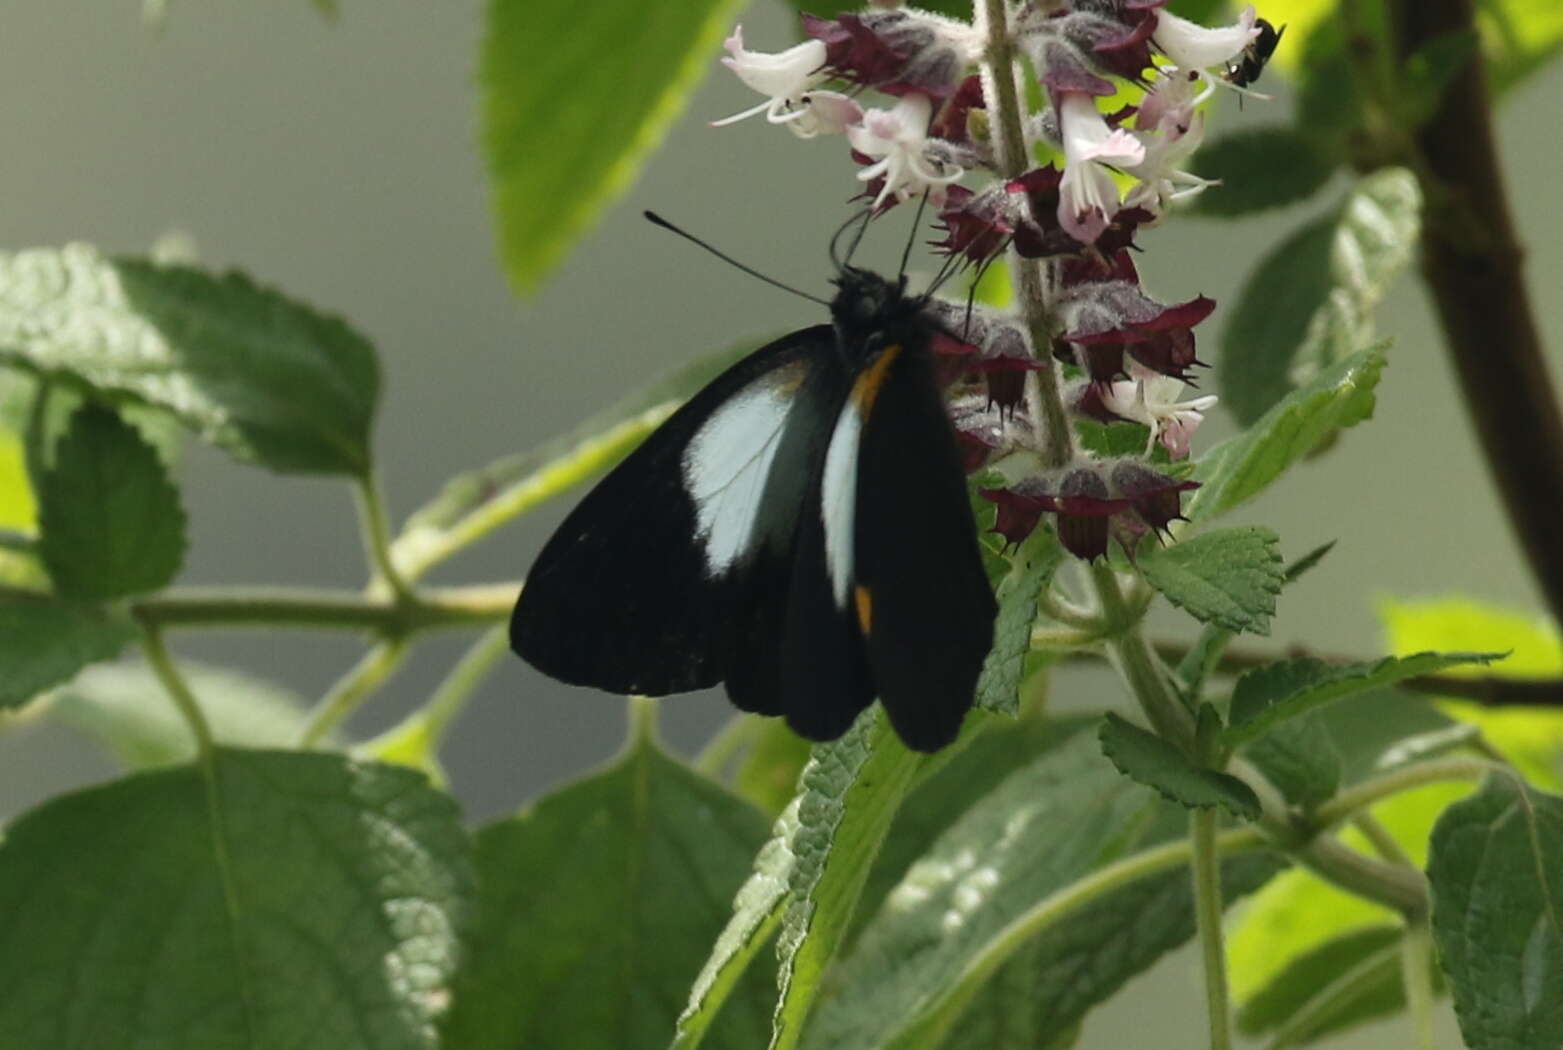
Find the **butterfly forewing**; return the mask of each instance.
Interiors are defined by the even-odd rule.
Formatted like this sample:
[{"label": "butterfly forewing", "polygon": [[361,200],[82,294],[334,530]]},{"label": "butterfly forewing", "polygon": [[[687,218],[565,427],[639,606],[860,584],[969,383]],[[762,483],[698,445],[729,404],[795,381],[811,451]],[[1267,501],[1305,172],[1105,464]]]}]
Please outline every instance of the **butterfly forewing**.
[{"label": "butterfly forewing", "polygon": [[510,621],[512,648],[536,668],[563,681],[617,692],[662,695],[712,686],[726,677],[736,646],[753,656],[758,640],[753,621],[768,616],[746,594],[773,591],[790,576],[790,539],[808,478],[811,434],[819,434],[814,398],[833,399],[819,370],[835,340],[831,328],[816,325],[769,344],[731,367],[686,403],[593,489],[565,520],[538,556]]}]

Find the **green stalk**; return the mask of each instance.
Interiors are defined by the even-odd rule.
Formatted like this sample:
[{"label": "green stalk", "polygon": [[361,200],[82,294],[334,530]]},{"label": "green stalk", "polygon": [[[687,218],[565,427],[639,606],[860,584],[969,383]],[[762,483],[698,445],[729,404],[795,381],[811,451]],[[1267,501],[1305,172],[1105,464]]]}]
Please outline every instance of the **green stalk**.
[{"label": "green stalk", "polygon": [[210,726],[195,697],[177,668],[158,628],[149,624],[143,624],[142,647],[149,666],[162,684],[188,725],[195,740],[199,760],[204,764],[209,764],[215,746]]},{"label": "green stalk", "polygon": [[306,749],[316,746],[356,710],[400,665],[408,651],[407,639],[393,636],[373,647],[328,691],[311,714],[300,735],[299,748]]},{"label": "green stalk", "polygon": [[1211,1050],[1231,1050],[1230,1009],[1222,926],[1223,904],[1216,835],[1216,812],[1213,808],[1190,812],[1190,841],[1192,853],[1192,874],[1197,928],[1202,954]]},{"label": "green stalk", "polygon": [[1490,774],[1510,775],[1512,771],[1501,765],[1486,759],[1470,757],[1454,757],[1408,765],[1354,785],[1318,807],[1313,814],[1313,820],[1319,828],[1327,828],[1351,818],[1384,798],[1430,784],[1450,780],[1474,780]]},{"label": "green stalk", "polygon": [[403,603],[346,590],[266,587],[176,588],[137,600],[132,606],[140,619],[161,628],[261,626],[319,627],[402,635],[428,630],[489,624],[507,618],[522,585],[511,583],[432,589],[418,593]]},{"label": "green stalk", "polygon": [[363,544],[369,560],[371,572],[371,591],[386,586],[399,601],[410,599],[409,587],[398,571],[392,559],[390,534],[385,505],[375,473],[371,470],[356,478],[355,491]]},{"label": "green stalk", "polygon": [[464,654],[437,688],[427,703],[412,712],[397,724],[364,744],[360,752],[406,762],[425,768],[435,768],[430,759],[437,756],[440,745],[450,726],[498,660],[508,648],[508,630],[500,625],[484,633]]},{"label": "green stalk", "polygon": [[[1032,349],[1042,367],[1026,374],[1026,397],[1042,440],[1039,452],[1046,466],[1059,467],[1068,463],[1074,456],[1074,436],[1061,396],[1059,373],[1049,357],[1054,329],[1047,302],[1045,279],[1041,261],[1024,259],[1011,249],[1007,254],[1016,296],[1031,338]],[[1006,0],[984,0],[976,6],[977,27],[985,39],[985,53],[980,67],[984,93],[992,119],[990,134],[1001,177],[1009,179],[1021,176],[1031,165],[1032,147],[1026,135],[1023,107],[1016,81],[1014,44],[1009,29]]]}]

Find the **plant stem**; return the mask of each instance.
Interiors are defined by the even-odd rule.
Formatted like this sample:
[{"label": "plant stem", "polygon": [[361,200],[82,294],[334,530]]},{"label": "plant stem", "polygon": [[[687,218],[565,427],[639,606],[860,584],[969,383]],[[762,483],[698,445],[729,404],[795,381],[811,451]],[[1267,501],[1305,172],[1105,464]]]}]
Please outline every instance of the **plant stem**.
[{"label": "plant stem", "polygon": [[1260,825],[1276,845],[1323,879],[1343,889],[1410,916],[1426,913],[1429,897],[1425,878],[1419,870],[1385,863],[1366,856],[1323,834],[1328,825],[1318,819],[1310,820],[1292,814],[1283,798],[1261,771],[1239,756],[1228,761],[1227,772],[1240,777],[1254,790],[1261,803]]},{"label": "plant stem", "polygon": [[1431,932],[1426,917],[1421,917],[1407,923],[1401,943],[1401,957],[1402,973],[1409,1015],[1412,1020],[1415,1050],[1436,1050],[1434,995],[1432,983],[1433,971],[1433,956]]},{"label": "plant stem", "polygon": [[[1556,621],[1563,622],[1563,544],[1556,543],[1558,493],[1563,492],[1563,422],[1523,273],[1524,251],[1515,229],[1498,159],[1485,66],[1479,47],[1450,81],[1437,109],[1415,135],[1421,163],[1416,164],[1425,200],[1421,268],[1439,314],[1448,347],[1491,472],[1504,501],[1510,523]],[[1398,55],[1402,62],[1447,33],[1476,31],[1473,0],[1397,0],[1389,5]]]},{"label": "plant stem", "polygon": [[363,543],[369,559],[371,572],[370,591],[386,586],[399,601],[407,601],[410,597],[408,585],[392,562],[391,541],[384,501],[375,472],[371,470],[356,478],[355,491]]},{"label": "plant stem", "polygon": [[[1012,249],[1007,254],[1017,301],[1030,335],[1033,352],[1042,367],[1026,374],[1026,398],[1042,441],[1039,453],[1047,466],[1059,468],[1074,458],[1074,435],[1061,396],[1059,374],[1051,359],[1053,326],[1048,307],[1044,272],[1040,260],[1024,259]],[[989,129],[1000,176],[1011,180],[1025,173],[1031,165],[1032,152],[1025,131],[1023,107],[1015,76],[1015,51],[1008,21],[1007,0],[980,0],[975,11],[977,26],[986,43],[980,72],[988,110],[994,119]]]},{"label": "plant stem", "polygon": [[1312,814],[1312,820],[1318,828],[1325,829],[1350,818],[1386,797],[1441,781],[1478,779],[1489,774],[1509,774],[1508,768],[1487,759],[1472,757],[1452,757],[1408,765],[1351,786],[1319,806]]},{"label": "plant stem", "polygon": [[1194,720],[1186,707],[1170,688],[1159,658],[1147,643],[1124,599],[1114,571],[1104,564],[1092,564],[1091,574],[1105,618],[1117,631],[1105,641],[1109,656],[1157,733],[1186,751],[1191,751],[1195,738]]},{"label": "plant stem", "polygon": [[351,591],[257,587],[197,588],[174,589],[136,601],[133,606],[139,618],[162,627],[296,626],[367,630],[385,634],[412,634],[427,630],[487,624],[507,618],[522,585],[513,583],[432,589],[415,594],[404,604]]},{"label": "plant stem", "polygon": [[423,725],[431,753],[435,752],[451,724],[464,708],[476,689],[488,675],[498,660],[508,649],[508,629],[500,625],[487,631],[469,648],[442,682],[426,705],[417,713]]},{"label": "plant stem", "polygon": [[407,654],[407,640],[403,637],[391,637],[374,646],[328,691],[311,714],[300,735],[299,748],[306,749],[316,746],[349,716],[397,669]]},{"label": "plant stem", "polygon": [[161,632],[155,625],[143,623],[142,645],[148,664],[162,684],[188,725],[195,740],[198,755],[204,762],[212,756],[214,742],[210,726],[195,697],[179,672],[162,638]]},{"label": "plant stem", "polygon": [[[1523,678],[1489,674],[1455,676],[1432,674],[1404,679],[1396,683],[1396,688],[1418,693],[1469,700],[1488,706],[1563,706],[1563,677]],[[1366,657],[1316,652],[1299,646],[1280,651],[1233,647],[1222,651],[1212,671],[1230,675],[1265,666],[1278,660],[1310,656],[1327,663],[1344,664],[1370,662],[1383,656]],[[1191,649],[1188,644],[1159,638],[1152,643],[1155,650],[1169,663],[1178,664]]]},{"label": "plant stem", "polygon": [[[416,581],[433,567],[504,525],[573,486],[612,466],[671,415],[680,402],[673,400],[652,407],[599,433],[581,440],[561,454],[539,464],[529,475],[504,485],[492,498],[485,500],[451,521],[436,514],[414,516],[391,544],[391,560],[406,581]],[[437,497],[434,506],[438,506],[442,497]]]},{"label": "plant stem", "polygon": [[1190,836],[1193,884],[1197,929],[1201,946],[1212,1050],[1231,1050],[1230,1016],[1225,955],[1222,930],[1223,905],[1220,867],[1216,845],[1216,811],[1212,809],[1193,810],[1190,815]]},{"label": "plant stem", "polygon": [[628,732],[627,746],[632,749],[639,746],[656,746],[659,741],[658,723],[659,709],[657,701],[647,697],[632,695],[627,698]]},{"label": "plant stem", "polygon": [[1383,904],[1408,916],[1418,916],[1426,913],[1430,901],[1425,878],[1420,871],[1383,863],[1349,848],[1334,839],[1322,837],[1291,851],[1294,858],[1325,880],[1358,896]]}]

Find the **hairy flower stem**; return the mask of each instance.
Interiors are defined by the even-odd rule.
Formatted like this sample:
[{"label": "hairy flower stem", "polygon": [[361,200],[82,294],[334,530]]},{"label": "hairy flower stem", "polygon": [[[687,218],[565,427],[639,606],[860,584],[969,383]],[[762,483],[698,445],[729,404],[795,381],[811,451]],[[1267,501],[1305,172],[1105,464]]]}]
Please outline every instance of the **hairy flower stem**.
[{"label": "hairy flower stem", "polygon": [[1216,809],[1194,810],[1190,816],[1190,837],[1192,852],[1192,873],[1197,929],[1202,950],[1211,1050],[1231,1050],[1230,1014],[1222,923],[1223,906],[1220,869],[1216,836]]},{"label": "hairy flower stem", "polygon": [[[1478,49],[1451,80],[1436,111],[1415,134],[1420,163],[1415,163],[1426,202],[1420,266],[1436,305],[1449,350],[1488,463],[1504,501],[1508,517],[1555,619],[1563,623],[1563,546],[1555,541],[1558,493],[1563,491],[1563,416],[1552,384],[1523,271],[1524,252],[1515,229],[1497,156],[1485,64]],[[1396,0],[1389,5],[1399,60],[1403,62],[1429,43],[1476,29],[1474,0]]]},{"label": "hairy flower stem", "polygon": [[1109,657],[1140,705],[1152,727],[1162,736],[1188,752],[1192,752],[1195,738],[1194,721],[1188,710],[1172,691],[1159,659],[1141,631],[1136,612],[1125,600],[1113,569],[1103,564],[1093,564],[1090,575],[1107,622],[1116,628],[1105,642]]},{"label": "hairy flower stem", "polygon": [[[1068,463],[1074,455],[1073,434],[1062,398],[1058,370],[1052,363],[1050,351],[1053,332],[1043,267],[1039,260],[1027,260],[1011,249],[1007,254],[1012,280],[1035,354],[1043,367],[1027,374],[1026,395],[1041,442],[1039,452],[1045,465],[1058,468]],[[976,23],[987,44],[981,71],[983,89],[993,121],[990,126],[991,141],[1003,178],[1016,179],[1031,166],[1031,146],[1025,134],[1023,107],[1015,73],[1015,52],[1005,0],[984,0],[976,6]]]}]

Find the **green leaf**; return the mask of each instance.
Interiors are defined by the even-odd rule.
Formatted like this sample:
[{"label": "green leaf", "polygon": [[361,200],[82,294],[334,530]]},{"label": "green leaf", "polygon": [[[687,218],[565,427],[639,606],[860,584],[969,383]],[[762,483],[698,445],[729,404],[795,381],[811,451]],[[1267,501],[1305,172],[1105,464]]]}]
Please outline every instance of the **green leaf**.
[{"label": "green leaf", "polygon": [[732,913],[690,989],[687,1003],[677,1020],[676,1033],[669,1050],[692,1050],[699,1045],[740,980],[751,980],[749,967],[780,924],[785,906],[789,880],[795,861],[794,847],[800,830],[799,811],[803,799],[799,794],[776,820],[769,838],[754,859],[752,872],[740,887],[732,903]]},{"label": "green leaf", "polygon": [[[1382,600],[1378,612],[1385,625],[1391,653],[1404,654],[1426,649],[1468,649],[1509,650],[1502,667],[1503,676],[1523,679],[1563,677],[1563,636],[1549,620],[1496,605],[1462,598],[1413,601]],[[1437,706],[1461,722],[1478,728],[1484,739],[1514,764],[1529,781],[1549,790],[1563,792],[1563,710],[1539,708],[1491,708],[1469,701],[1444,701]],[[1454,668],[1450,673],[1459,677],[1484,673],[1478,668]]]},{"label": "green leaf", "polygon": [[1038,613],[1038,599],[1063,560],[1063,549],[1051,531],[1039,528],[1032,532],[1013,555],[1011,569],[995,590],[999,608],[994,627],[994,645],[987,657],[976,687],[976,704],[983,709],[1012,716],[1019,713],[1021,687],[1025,678],[1026,658],[1031,648],[1031,635]]},{"label": "green leaf", "polygon": [[1428,873],[1433,898],[1432,927],[1444,971],[1449,975],[1460,1028],[1471,1050],[1518,1050],[1563,1044],[1563,914],[1563,799],[1534,789],[1513,777],[1490,777],[1478,794],[1447,809],[1433,831]]},{"label": "green leaf", "polygon": [[[94,737],[129,768],[145,768],[189,761],[196,753],[188,722],[180,715],[160,681],[142,664],[119,663],[88,667],[55,693],[48,708],[49,715]],[[306,710],[301,698],[277,685],[237,671],[182,661],[179,667],[203,711],[216,741],[230,746],[287,748],[295,745],[304,726]]]},{"label": "green leaf", "polygon": [[1334,666],[1312,658],[1280,661],[1247,673],[1238,680],[1232,699],[1229,726],[1223,734],[1224,743],[1235,748],[1261,736],[1273,726],[1356,693],[1368,691],[1412,677],[1433,674],[1464,664],[1488,664],[1504,657],[1502,653],[1445,653],[1424,652],[1403,658],[1389,657],[1376,661]]},{"label": "green leaf", "polygon": [[380,382],[373,347],[344,323],[291,300],[234,272],[217,278],[192,268],[133,260],[106,261],[91,247],[75,245],[0,256],[0,362],[80,383],[106,397],[138,400],[172,413],[201,436],[240,458],[281,472],[363,474],[370,468],[369,436]]},{"label": "green leaf", "polygon": [[392,546],[393,562],[408,580],[415,578],[456,547],[582,483],[617,464],[686,400],[732,363],[757,347],[758,342],[748,342],[696,359],[643,390],[631,394],[566,433],[530,451],[512,455],[450,479],[433,500],[412,514]]},{"label": "green leaf", "polygon": [[1204,809],[1218,806],[1240,819],[1256,820],[1260,813],[1260,803],[1251,788],[1240,779],[1215,770],[1199,767],[1168,741],[1109,712],[1104,717],[1098,733],[1102,750],[1119,771],[1131,779],[1154,789],[1165,798],[1185,808]]},{"label": "green leaf", "polygon": [[1283,794],[1288,801],[1305,809],[1311,808],[1334,796],[1344,779],[1345,761],[1326,723],[1319,717],[1323,712],[1315,711],[1309,714],[1277,725],[1245,748],[1245,754]]},{"label": "green leaf", "polygon": [[1284,969],[1242,1006],[1237,1015],[1238,1028],[1250,1037],[1276,1031],[1277,1036],[1268,1046],[1273,1050],[1305,1045],[1363,1023],[1400,1012],[1406,1007],[1401,962],[1401,930],[1393,925],[1372,925],[1344,934],[1290,960]]},{"label": "green leaf", "polygon": [[716,65],[719,44],[741,6],[733,0],[689,0],[660,7],[652,19],[642,5],[628,0],[604,0],[585,5],[568,0],[489,0],[479,70],[483,145],[499,227],[500,253],[508,275],[519,290],[531,293],[605,208],[630,184],[647,155],[657,146],[697,82]]},{"label": "green leaf", "polygon": [[111,410],[89,405],[77,411],[55,451],[52,463],[39,482],[40,553],[57,592],[64,597],[91,600],[117,598],[158,589],[172,580],[183,560],[186,520],[177,491],[155,449]]},{"label": "green leaf", "polygon": [[1269,529],[1256,526],[1241,526],[1210,532],[1169,546],[1153,549],[1138,561],[1146,580],[1174,604],[1196,618],[1234,632],[1269,633],[1270,621],[1284,580],[1278,536]]},{"label": "green leaf", "polygon": [[[1335,232],[1334,214],[1310,221],[1262,256],[1239,292],[1220,337],[1220,366],[1216,375],[1221,403],[1240,424],[1249,425],[1295,387],[1289,373],[1314,319],[1329,298],[1333,285],[1330,268]],[[1284,287],[1285,295],[1275,294]]]},{"label": "green leaf", "polygon": [[114,658],[138,633],[136,625],[122,610],[40,596],[0,598],[0,709],[17,706],[67,680],[88,664]]},{"label": "green leaf", "polygon": [[[940,835],[924,857],[917,861],[863,932],[855,950],[833,970],[832,989],[805,1036],[807,1050],[860,1050],[936,1046],[960,1024],[956,1045],[977,1046],[962,1020],[991,976],[1013,962],[1009,977],[1024,981],[1025,994],[1004,1006],[1033,1033],[1047,1033],[1045,1045],[1073,1027],[1089,1008],[1194,932],[1187,869],[1166,870],[1086,900],[1036,933],[1027,952],[1010,927],[1014,921],[1130,851],[1186,829],[1186,816],[1115,773],[1086,734],[1078,734],[1012,774]],[[1249,890],[1275,869],[1266,863],[1261,872],[1233,872],[1233,896]]]},{"label": "green leaf", "polygon": [[1207,520],[1230,510],[1256,495],[1327,438],[1372,416],[1375,389],[1385,362],[1382,346],[1357,353],[1333,366],[1276,404],[1246,431],[1215,446],[1199,461],[1193,478],[1201,483],[1184,509],[1192,521]]},{"label": "green leaf", "polygon": [[[765,820],[754,808],[640,740],[609,769],[546,797],[525,813],[485,827],[476,836],[480,892],[473,941],[444,1030],[446,1044],[466,1049],[530,1047],[556,1049],[663,1046],[673,1031],[678,1005],[727,916],[732,897],[765,837]],[[721,1046],[755,1046],[764,1038],[770,997],[765,981],[749,980],[718,1025]]]},{"label": "green leaf", "polygon": [[772,1046],[794,1046],[818,989],[819,979],[845,933],[884,834],[912,782],[929,758],[904,748],[878,705],[871,706],[839,740],[817,745],[799,780],[799,792],[776,822],[771,838],[756,858],[753,872],[738,893],[731,918],[692,988],[671,1050],[691,1050],[700,1044],[716,1012],[773,930],[782,929],[777,943],[779,995],[773,1018]]},{"label": "green leaf", "polygon": [[1326,151],[1319,140],[1281,126],[1239,130],[1201,148],[1197,156],[1196,173],[1202,177],[1222,180],[1222,185],[1208,189],[1196,198],[1196,212],[1205,216],[1229,218],[1298,202],[1314,195],[1329,179],[1341,159]]},{"label": "green leaf", "polygon": [[13,823],[0,850],[0,912],[8,917],[0,938],[0,1045],[68,1050],[139,1046],[170,1050],[284,1046],[303,1050],[435,1050],[434,1019],[447,999],[472,882],[468,842],[453,801],[404,769],[354,763],[338,755],[218,750],[207,771],[184,767],[141,774],[51,801]]},{"label": "green leaf", "polygon": [[890,892],[931,848],[936,840],[977,806],[1009,776],[1098,724],[1099,716],[1082,714],[1056,717],[988,718],[980,732],[962,736],[963,744],[953,758],[920,779],[899,810],[871,870],[844,949],[849,949],[862,929],[882,907]]},{"label": "green leaf", "polygon": [[1303,227],[1271,252],[1249,278],[1222,334],[1221,398],[1224,404],[1242,424],[1252,424],[1289,392],[1345,357],[1367,346],[1372,338],[1371,312],[1409,261],[1420,232],[1420,195],[1414,176],[1402,169],[1385,169],[1360,181],[1339,210]]},{"label": "green leaf", "polygon": [[788,898],[777,941],[779,995],[774,1015],[771,1050],[786,1050],[797,1045],[826,969],[844,936],[875,857],[894,816],[915,777],[930,758],[904,747],[878,705],[872,707],[838,740],[818,745],[800,780],[799,827],[791,848],[795,860],[788,873]]}]

